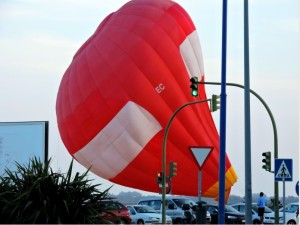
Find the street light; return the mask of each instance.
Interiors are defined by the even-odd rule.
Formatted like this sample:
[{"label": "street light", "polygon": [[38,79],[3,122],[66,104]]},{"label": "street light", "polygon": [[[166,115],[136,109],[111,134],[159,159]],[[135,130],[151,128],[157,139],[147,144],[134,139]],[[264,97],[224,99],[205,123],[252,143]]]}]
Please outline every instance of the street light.
[{"label": "street light", "polygon": [[220,96],[218,95],[212,95],[211,108],[211,112],[214,112],[218,110],[219,108],[220,110]]},{"label": "street light", "polygon": [[161,172],[157,172],[156,180],[159,185],[161,185],[163,180],[163,173]]},{"label": "street light", "polygon": [[[190,105],[195,104],[206,102],[212,100],[210,99],[206,99],[204,100],[200,100],[192,102],[189,102],[179,107],[172,115],[168,123],[164,132],[163,140],[162,159],[162,173],[165,174],[166,174],[166,148],[167,138],[171,123],[179,111],[180,111],[185,107]],[[163,176],[162,187],[162,224],[165,224],[166,222],[166,176]]]},{"label": "street light", "polygon": [[177,175],[177,162],[170,162],[169,165],[169,179],[170,179],[175,176]]},{"label": "street light", "polygon": [[[272,125],[273,129],[274,139],[274,159],[278,158],[278,140],[277,129],[276,125],[275,120],[272,113],[270,109],[264,100],[254,91],[250,89],[250,93],[257,97],[263,105],[267,111],[271,120]],[[277,225],[279,222],[279,208],[278,203],[279,199],[278,182],[274,182],[274,198],[275,204],[274,206],[275,222]],[[204,82],[200,81],[199,84],[206,84],[217,85],[221,85],[221,83],[219,82]],[[244,89],[244,86],[239,84],[233,83],[226,83],[227,86],[233,86],[238,87]]]},{"label": "street light", "polygon": [[195,97],[199,96],[198,95],[198,77],[191,77],[190,81],[191,83],[190,87],[191,89],[191,95]]},{"label": "street light", "polygon": [[262,156],[264,156],[264,159],[261,161],[265,164],[261,167],[264,169],[265,169],[265,170],[270,172],[271,170],[271,152],[270,151],[262,153]]}]

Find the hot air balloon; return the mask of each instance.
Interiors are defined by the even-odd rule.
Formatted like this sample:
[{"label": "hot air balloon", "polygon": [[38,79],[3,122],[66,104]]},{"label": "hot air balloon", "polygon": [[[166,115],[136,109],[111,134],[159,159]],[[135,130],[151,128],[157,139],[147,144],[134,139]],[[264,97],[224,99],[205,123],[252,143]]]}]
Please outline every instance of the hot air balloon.
[{"label": "hot air balloon", "polygon": [[[177,108],[188,102],[203,99],[207,99],[204,85],[199,85],[199,96],[195,98],[190,95],[190,77],[197,76],[199,80],[204,81],[204,70],[201,46],[195,27],[189,15],[179,4],[169,0],[132,0],[125,4],[118,10],[107,16],[101,23],[94,33],[81,47],[77,52],[62,78],[57,97],[56,107],[57,121],[62,141],[71,155],[81,164],[88,168],[97,175],[114,183],[133,188],[157,193],[159,189],[156,179],[156,173],[162,170],[162,145],[165,128],[171,116]],[[172,180],[172,194],[198,196],[197,180],[198,167],[188,146],[212,147],[212,151],[202,170],[202,196],[218,198],[219,137],[207,102],[187,107],[180,112],[173,121],[168,135],[166,158],[167,162],[177,162],[177,175]],[[226,189],[228,193],[237,179],[236,173],[226,155]]]}]

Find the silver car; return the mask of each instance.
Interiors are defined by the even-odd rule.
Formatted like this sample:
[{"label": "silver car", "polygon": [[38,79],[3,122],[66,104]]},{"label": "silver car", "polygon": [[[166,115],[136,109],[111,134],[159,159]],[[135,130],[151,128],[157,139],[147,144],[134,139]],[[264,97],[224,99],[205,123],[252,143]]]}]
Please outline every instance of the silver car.
[{"label": "silver car", "polygon": [[283,213],[283,210],[285,210],[285,223],[288,224],[298,224],[297,210],[299,213],[299,204],[297,201],[296,203],[292,203],[288,204],[284,207],[284,209],[282,208],[278,211]]},{"label": "silver car", "polygon": [[[258,208],[257,203],[252,203],[252,220],[253,224],[260,224],[260,217],[258,215]],[[236,203],[238,204],[233,204],[232,207],[236,209],[240,212],[245,213],[245,203]],[[273,211],[270,208],[266,207],[265,206],[265,211],[264,216],[269,218],[271,214],[272,215],[273,215]]]},{"label": "silver car", "polygon": [[[282,224],[283,224],[283,210],[285,210],[285,224],[298,224],[298,218],[296,217],[296,213],[298,209],[299,211],[299,204],[297,201],[296,203],[292,203],[288,204],[283,208],[279,209],[279,223]],[[264,217],[264,223],[269,224],[274,224],[275,220],[274,217],[275,217],[274,213]]]},{"label": "silver car", "polygon": [[[161,224],[162,222],[162,214],[158,213],[157,211],[150,207],[145,205],[126,205],[130,213],[131,221],[132,224]],[[166,224],[172,224],[172,219],[171,217],[166,215]]]}]

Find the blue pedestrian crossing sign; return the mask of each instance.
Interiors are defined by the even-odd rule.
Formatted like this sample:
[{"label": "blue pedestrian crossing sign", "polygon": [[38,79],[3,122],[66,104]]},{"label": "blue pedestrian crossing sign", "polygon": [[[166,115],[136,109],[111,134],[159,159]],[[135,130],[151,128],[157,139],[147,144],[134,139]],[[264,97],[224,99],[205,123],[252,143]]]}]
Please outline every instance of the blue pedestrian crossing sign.
[{"label": "blue pedestrian crossing sign", "polygon": [[292,181],[293,179],[293,177],[292,172],[293,174],[292,167],[292,159],[275,159],[275,167],[274,169],[275,181]]}]

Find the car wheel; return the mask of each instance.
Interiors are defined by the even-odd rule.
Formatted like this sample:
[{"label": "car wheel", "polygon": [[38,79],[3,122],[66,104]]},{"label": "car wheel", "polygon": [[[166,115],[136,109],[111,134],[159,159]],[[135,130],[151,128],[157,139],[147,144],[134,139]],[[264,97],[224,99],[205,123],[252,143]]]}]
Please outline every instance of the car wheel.
[{"label": "car wheel", "polygon": [[286,223],[288,224],[295,224],[297,223],[293,220],[291,220]]},{"label": "car wheel", "polygon": [[144,221],[143,220],[139,220],[138,219],[137,224],[144,224]]}]

